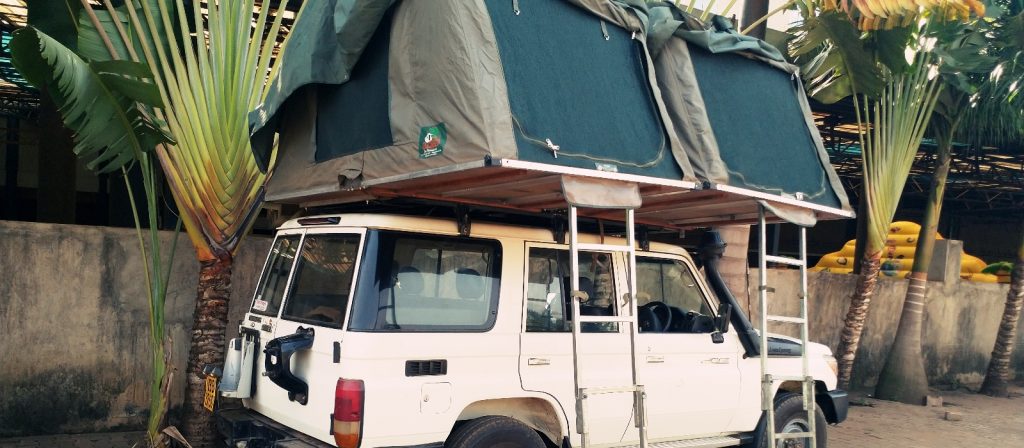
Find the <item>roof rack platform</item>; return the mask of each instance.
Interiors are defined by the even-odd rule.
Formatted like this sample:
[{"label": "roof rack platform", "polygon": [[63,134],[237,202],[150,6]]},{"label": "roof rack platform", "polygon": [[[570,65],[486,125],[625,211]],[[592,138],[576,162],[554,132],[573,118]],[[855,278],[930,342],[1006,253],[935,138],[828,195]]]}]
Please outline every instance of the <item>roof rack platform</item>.
[{"label": "roof rack platform", "polygon": [[[292,196],[286,201],[268,195],[268,202],[291,202],[307,208],[355,203],[371,200],[412,199],[490,208],[526,213],[547,213],[565,210],[568,205],[562,189],[562,177],[566,175],[636,184],[643,202],[635,214],[637,223],[671,229],[685,229],[759,223],[759,200],[771,205],[805,210],[811,212],[817,220],[853,218],[853,211],[819,205],[809,201],[721,184],[694,182],[570,167],[511,159],[486,159],[480,161],[451,165],[436,169],[342,185],[332,191],[309,191],[301,197]],[[621,212],[616,210],[581,209],[582,216],[613,221],[621,220]],[[769,212],[767,222],[785,222],[781,217]]]}]

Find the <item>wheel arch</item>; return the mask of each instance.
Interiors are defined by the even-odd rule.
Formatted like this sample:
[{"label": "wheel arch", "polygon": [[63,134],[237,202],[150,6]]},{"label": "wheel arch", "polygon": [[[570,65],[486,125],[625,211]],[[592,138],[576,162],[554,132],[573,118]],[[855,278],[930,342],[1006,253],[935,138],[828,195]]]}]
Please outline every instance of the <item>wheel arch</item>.
[{"label": "wheel arch", "polygon": [[513,418],[541,433],[556,445],[560,445],[564,437],[568,435],[567,420],[562,414],[558,405],[549,399],[542,397],[510,397],[506,398],[487,399],[474,402],[465,407],[456,419],[456,423],[486,416],[498,415]]},{"label": "wheel arch", "polygon": [[[845,412],[840,416],[836,407],[829,397],[827,384],[821,380],[815,380],[815,390],[814,397],[816,405],[820,408],[825,415],[828,423],[837,424],[846,419]],[[786,381],[779,384],[774,395],[774,400],[777,401],[782,394],[790,393],[799,395],[803,393],[801,381]]]}]

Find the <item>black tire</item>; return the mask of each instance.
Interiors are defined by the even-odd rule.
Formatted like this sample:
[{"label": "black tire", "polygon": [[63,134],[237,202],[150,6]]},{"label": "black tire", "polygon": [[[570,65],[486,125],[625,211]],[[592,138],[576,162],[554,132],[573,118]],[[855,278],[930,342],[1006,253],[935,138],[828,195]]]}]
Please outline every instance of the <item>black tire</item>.
[{"label": "black tire", "polygon": [[536,431],[514,419],[502,416],[487,416],[468,421],[460,426],[448,439],[445,444],[445,448],[545,448],[546,444]]},{"label": "black tire", "polygon": [[[784,393],[775,398],[775,433],[790,432],[805,432],[807,428],[807,413],[803,408],[802,395],[793,393]],[[826,418],[821,409],[816,406],[815,410],[816,444],[815,448],[827,448],[827,423]],[[776,447],[771,447],[767,439],[767,431],[756,445],[759,448],[788,448],[793,447],[808,448],[810,442],[806,439],[789,439],[777,442]]]}]

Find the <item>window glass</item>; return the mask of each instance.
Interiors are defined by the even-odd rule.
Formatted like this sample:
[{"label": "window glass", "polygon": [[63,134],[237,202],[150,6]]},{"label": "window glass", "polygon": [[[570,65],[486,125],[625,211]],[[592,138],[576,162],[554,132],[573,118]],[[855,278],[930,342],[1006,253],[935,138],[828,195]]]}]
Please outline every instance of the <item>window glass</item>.
[{"label": "window glass", "polygon": [[[527,294],[527,313],[526,332],[571,332],[571,304],[564,299],[569,296],[569,277],[571,269],[569,265],[569,251],[560,249],[531,248],[528,263]],[[581,252],[579,256],[579,266],[580,272],[579,289],[590,298],[580,304],[581,315],[607,316],[616,315],[613,267],[610,254]],[[584,323],[581,329],[584,332],[614,332],[619,327],[614,323]]]},{"label": "window glass", "polygon": [[384,234],[380,248],[385,251],[391,250],[391,257],[380,257],[378,272],[382,279],[381,303],[376,330],[420,330],[424,331],[479,330],[489,329],[495,320],[499,283],[497,274],[500,270],[500,247],[497,242],[455,238],[405,236],[400,234]]},{"label": "window glass", "polygon": [[253,313],[269,316],[276,316],[278,312],[292,267],[296,252],[300,239],[300,235],[286,235],[278,238],[272,249],[263,274],[257,287],[257,292],[252,307]]},{"label": "window glass", "polygon": [[[697,282],[690,268],[683,261],[674,260],[637,257],[637,295],[640,312],[640,331],[688,333],[709,333],[714,330],[711,311]],[[650,323],[650,314],[654,314],[657,320],[655,324]]]},{"label": "window glass", "polygon": [[295,274],[282,317],[292,320],[339,328],[341,327],[351,290],[359,244],[359,236],[343,234],[310,234],[304,239],[295,268]]}]

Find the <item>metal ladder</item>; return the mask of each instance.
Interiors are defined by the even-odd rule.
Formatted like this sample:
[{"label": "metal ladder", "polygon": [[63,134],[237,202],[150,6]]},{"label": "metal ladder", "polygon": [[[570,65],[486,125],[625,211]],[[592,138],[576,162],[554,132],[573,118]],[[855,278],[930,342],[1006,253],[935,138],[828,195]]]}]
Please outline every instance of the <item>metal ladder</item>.
[{"label": "metal ladder", "polygon": [[[814,380],[810,372],[808,353],[808,279],[806,247],[806,227],[799,226],[799,258],[793,258],[768,255],[766,249],[766,224],[765,209],[762,205],[759,209],[758,265],[759,271],[759,301],[761,318],[760,323],[760,343],[761,351],[760,362],[762,379],[761,386],[761,405],[767,416],[766,431],[770,447],[774,447],[779,440],[810,438],[810,448],[816,447],[816,433],[814,387]],[[767,325],[769,321],[796,324],[800,327],[802,376],[774,375],[768,369],[768,346]],[[767,285],[767,262],[796,266],[800,269],[800,317],[768,315],[768,294],[776,291]],[[808,432],[776,433],[775,424],[773,385],[774,381],[800,381],[802,385],[803,408],[807,414]]]},{"label": "metal ladder", "polygon": [[[587,398],[596,395],[623,393],[633,393],[633,414],[635,418],[635,425],[639,430],[640,443],[638,448],[647,448],[645,396],[644,387],[638,383],[637,346],[638,325],[637,320],[636,281],[634,209],[625,209],[627,236],[625,245],[580,243],[578,239],[578,211],[576,206],[569,205],[570,264],[571,268],[570,282],[572,294],[572,310],[573,314],[572,337],[574,375],[574,385],[576,393],[576,432],[581,435],[582,447],[587,448],[593,446],[589,440],[589,431],[586,418]],[[580,357],[578,346],[583,323],[621,323],[630,325],[630,352],[632,385],[619,387],[582,387],[581,382]],[[624,253],[628,255],[628,266],[627,279],[630,315],[626,316],[583,316],[580,312],[580,302],[585,299],[579,289],[579,254],[580,250]]]}]

